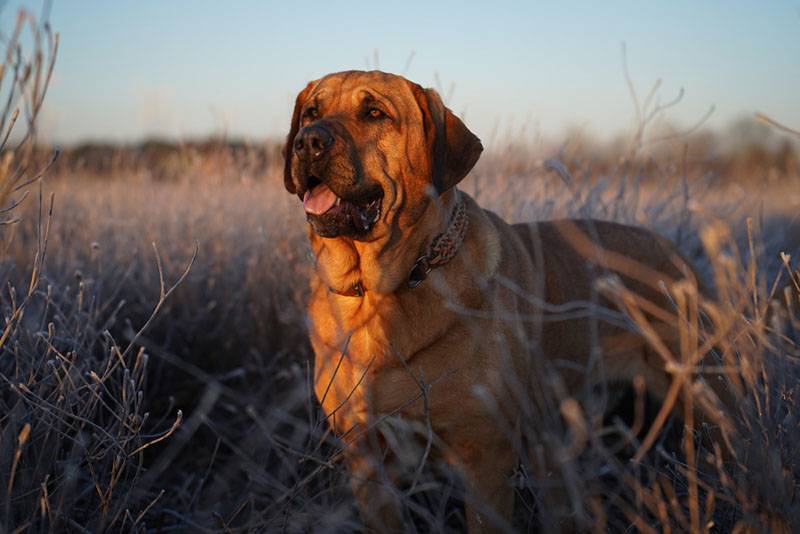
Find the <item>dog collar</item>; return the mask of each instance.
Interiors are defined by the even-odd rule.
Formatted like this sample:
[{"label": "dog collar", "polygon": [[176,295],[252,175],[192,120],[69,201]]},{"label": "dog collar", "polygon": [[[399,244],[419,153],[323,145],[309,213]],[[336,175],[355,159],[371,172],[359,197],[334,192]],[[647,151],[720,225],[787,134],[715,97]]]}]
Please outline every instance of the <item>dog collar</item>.
[{"label": "dog collar", "polygon": [[[451,215],[447,228],[433,239],[429,245],[426,252],[417,259],[410,271],[406,283],[408,288],[415,288],[426,279],[431,271],[446,264],[454,258],[464,240],[468,226],[468,219],[464,202],[459,195]],[[360,280],[343,292],[329,287],[329,291],[341,296],[360,297],[364,296],[366,289]]]}]

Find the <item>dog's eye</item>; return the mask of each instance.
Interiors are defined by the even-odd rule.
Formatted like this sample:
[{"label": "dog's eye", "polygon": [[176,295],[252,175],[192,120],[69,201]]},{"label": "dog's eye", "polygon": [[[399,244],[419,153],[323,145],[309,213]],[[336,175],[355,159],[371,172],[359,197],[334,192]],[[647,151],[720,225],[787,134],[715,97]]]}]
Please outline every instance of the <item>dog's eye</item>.
[{"label": "dog's eye", "polygon": [[378,120],[388,117],[380,108],[376,107],[369,107],[366,112],[366,118],[373,120]]},{"label": "dog's eye", "polygon": [[317,119],[319,114],[317,108],[312,106],[313,107],[308,107],[305,111],[304,115],[306,119],[315,120]]}]

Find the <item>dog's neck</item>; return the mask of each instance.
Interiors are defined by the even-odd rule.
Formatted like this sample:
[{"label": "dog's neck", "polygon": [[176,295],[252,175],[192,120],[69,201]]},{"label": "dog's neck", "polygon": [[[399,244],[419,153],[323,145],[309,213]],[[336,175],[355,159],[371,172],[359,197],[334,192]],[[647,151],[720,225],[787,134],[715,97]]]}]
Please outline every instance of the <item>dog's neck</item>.
[{"label": "dog's neck", "polygon": [[[457,233],[461,228],[452,228],[452,216],[457,212],[456,208],[461,201],[458,193],[454,188],[429,201],[418,217],[412,220],[400,221],[388,224],[386,233],[373,241],[359,241],[347,238],[323,238],[310,231],[311,246],[317,260],[316,271],[322,282],[328,286],[333,293],[349,296],[359,296],[368,291],[378,294],[389,294],[414,284],[414,277],[425,273],[426,266],[416,263],[420,258],[424,257],[437,236],[453,232],[455,237],[464,238]],[[467,224],[465,219],[461,224]]]}]

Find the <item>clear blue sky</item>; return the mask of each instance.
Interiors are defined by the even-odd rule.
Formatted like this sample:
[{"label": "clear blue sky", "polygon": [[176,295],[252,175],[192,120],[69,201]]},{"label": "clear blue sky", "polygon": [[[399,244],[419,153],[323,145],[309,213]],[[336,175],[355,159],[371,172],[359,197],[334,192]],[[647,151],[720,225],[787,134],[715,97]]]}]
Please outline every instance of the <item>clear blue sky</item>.
[{"label": "clear blue sky", "polygon": [[[455,85],[450,104],[482,138],[488,138],[497,123],[501,132],[525,124],[555,138],[568,127],[581,127],[601,136],[625,130],[632,122],[633,108],[622,73],[620,44],[627,43],[629,70],[641,94],[658,78],[663,78],[662,96],[667,101],[682,87],[687,91],[683,103],[668,115],[675,121],[689,125],[714,104],[717,110],[709,125],[722,128],[735,118],[761,110],[795,127],[800,127],[800,0],[781,1],[559,2],[442,2],[257,1],[55,0],[49,20],[60,34],[62,46],[42,125],[45,136],[65,144],[86,139],[127,141],[153,135],[187,138],[223,131],[254,138],[279,137],[287,131],[291,102],[306,81],[332,71],[374,66],[376,50],[380,69],[402,73],[411,53],[415,53],[406,76],[424,85],[435,86],[437,72],[445,93]],[[17,6],[12,2],[4,7],[2,25],[7,28]],[[40,2],[28,2],[32,11],[40,11]]]}]

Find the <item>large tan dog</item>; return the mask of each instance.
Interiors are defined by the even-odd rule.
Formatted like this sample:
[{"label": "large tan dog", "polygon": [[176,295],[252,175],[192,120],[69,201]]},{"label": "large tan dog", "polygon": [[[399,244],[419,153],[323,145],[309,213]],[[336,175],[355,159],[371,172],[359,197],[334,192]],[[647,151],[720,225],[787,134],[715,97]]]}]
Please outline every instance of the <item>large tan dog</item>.
[{"label": "large tan dog", "polygon": [[[397,492],[380,480],[399,462],[413,463],[435,455],[455,464],[464,475],[468,526],[471,532],[509,529],[514,497],[509,479],[518,464],[509,430],[514,428],[520,396],[511,393],[528,380],[543,357],[560,369],[568,391],[599,380],[618,382],[642,376],[653,396],[662,398],[670,384],[661,358],[627,328],[600,321],[596,334],[605,365],[586,365],[595,344],[587,308],[568,304],[592,302],[596,277],[616,270],[628,288],[666,310],[672,307],[657,288],[659,280],[667,285],[689,274],[670,243],[646,230],[611,223],[583,221],[509,225],[455,187],[479,159],[483,145],[443,103],[436,92],[388,73],[351,71],[333,74],[308,84],[296,100],[286,152],[285,187],[303,201],[316,268],[311,284],[310,335],[316,356],[315,392],[333,429],[346,444],[345,459],[364,521],[378,531],[402,529]],[[397,441],[391,420],[417,421],[422,439],[433,443],[432,450]],[[417,452],[411,460],[404,458],[404,447]]]}]

